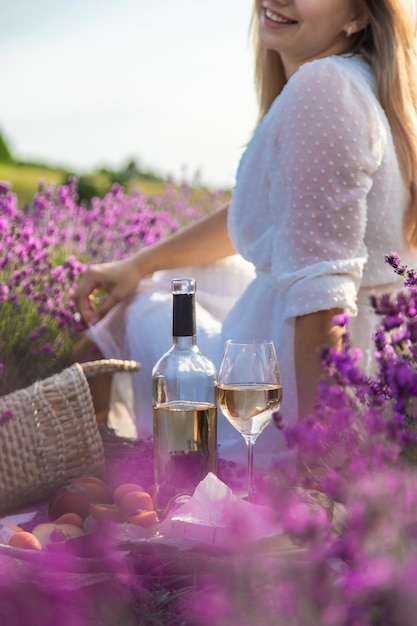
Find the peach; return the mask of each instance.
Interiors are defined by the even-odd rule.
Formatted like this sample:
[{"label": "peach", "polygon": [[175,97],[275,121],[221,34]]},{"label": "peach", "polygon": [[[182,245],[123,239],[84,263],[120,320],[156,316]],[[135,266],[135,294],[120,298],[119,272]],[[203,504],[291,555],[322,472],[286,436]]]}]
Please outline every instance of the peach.
[{"label": "peach", "polygon": [[93,476],[84,476],[71,480],[70,485],[79,485],[91,492],[94,502],[105,503],[112,503],[112,491],[108,485],[105,482],[98,478]]},{"label": "peach", "polygon": [[77,513],[83,520],[89,514],[90,506],[94,499],[90,491],[83,486],[74,484],[70,484],[59,489],[52,497],[49,502],[48,513],[48,517],[52,522],[64,514],[69,513]]},{"label": "peach", "polygon": [[121,499],[127,494],[133,491],[146,492],[144,488],[138,484],[130,483],[123,483],[113,490],[113,499],[115,503],[120,505]]},{"label": "peach", "polygon": [[44,548],[39,540],[33,533],[25,531],[21,531],[15,533],[9,540],[9,545],[13,547],[24,549],[31,549],[40,551]]},{"label": "peach", "polygon": [[83,530],[79,527],[71,524],[56,524],[53,522],[44,522],[46,523],[41,523],[34,527],[32,531],[33,535],[39,540],[43,548],[52,543],[59,543],[69,539],[81,536],[85,534]]},{"label": "peach", "polygon": [[90,515],[98,521],[119,522],[123,522],[125,519],[125,514],[119,506],[115,504],[110,504],[92,503],[90,507]]},{"label": "peach", "polygon": [[55,520],[55,524],[59,525],[60,524],[68,524],[72,525],[77,526],[80,528],[83,528],[83,518],[79,515],[76,513],[65,513],[59,517]]},{"label": "peach", "polygon": [[125,513],[129,515],[133,515],[142,511],[151,511],[155,509],[154,504],[151,497],[147,492],[141,491],[131,491],[123,496],[120,502],[120,507]]},{"label": "peach", "polygon": [[110,489],[106,483],[101,479],[95,476],[90,475],[86,475],[84,476],[79,476],[71,480],[70,483],[81,483],[86,482],[93,483],[106,489]]},{"label": "peach", "polygon": [[17,525],[11,524],[7,524],[5,527],[14,531],[17,533],[20,532],[24,532],[24,529],[21,527]]},{"label": "peach", "polygon": [[128,522],[145,528],[153,525],[158,522],[158,517],[156,511],[142,511],[141,513],[134,515],[129,516],[127,519]]}]

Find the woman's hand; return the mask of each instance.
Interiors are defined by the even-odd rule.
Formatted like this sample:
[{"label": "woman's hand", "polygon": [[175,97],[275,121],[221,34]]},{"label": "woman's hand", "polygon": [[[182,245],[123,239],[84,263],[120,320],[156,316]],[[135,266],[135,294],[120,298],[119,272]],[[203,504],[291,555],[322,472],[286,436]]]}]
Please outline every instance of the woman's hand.
[{"label": "woman's hand", "polygon": [[[138,263],[133,257],[118,261],[89,266],[78,284],[74,297],[75,303],[84,321],[88,324],[93,324],[103,317],[113,307],[124,299],[133,295],[136,291],[142,276],[138,268]],[[95,295],[98,290],[104,291],[106,295],[102,302],[97,306],[95,302]]]},{"label": "woman's hand", "polygon": [[[89,325],[99,320],[113,307],[124,299],[134,295],[141,280],[159,270],[165,270],[199,264],[210,263],[236,253],[228,235],[227,222],[228,204],[195,223],[150,246],[144,248],[124,260],[90,266],[82,278],[75,292],[75,303],[84,321]],[[94,296],[97,290],[102,290],[108,295],[101,305],[96,306]]]}]

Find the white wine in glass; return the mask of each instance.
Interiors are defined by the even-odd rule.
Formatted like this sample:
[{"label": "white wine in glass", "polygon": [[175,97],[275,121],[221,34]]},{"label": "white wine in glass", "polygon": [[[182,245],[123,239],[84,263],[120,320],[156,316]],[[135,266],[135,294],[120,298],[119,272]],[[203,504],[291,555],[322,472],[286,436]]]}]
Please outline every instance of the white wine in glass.
[{"label": "white wine in glass", "polygon": [[248,451],[248,498],[249,502],[254,502],[253,479],[253,454],[255,442],[258,436],[272,420],[273,413],[279,409],[282,401],[282,386],[279,368],[273,342],[269,340],[240,341],[228,340],[225,345],[223,356],[218,379],[218,401],[223,414],[234,427],[243,437],[246,442]]}]

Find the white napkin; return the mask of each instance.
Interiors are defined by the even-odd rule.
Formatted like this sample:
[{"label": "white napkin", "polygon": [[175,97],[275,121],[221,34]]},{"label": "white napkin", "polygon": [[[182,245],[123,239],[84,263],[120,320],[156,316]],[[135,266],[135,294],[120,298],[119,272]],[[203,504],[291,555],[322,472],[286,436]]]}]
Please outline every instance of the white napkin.
[{"label": "white napkin", "polygon": [[1,527],[1,524],[0,527],[0,544],[8,545],[11,537],[16,533],[16,531],[6,527]]},{"label": "white napkin", "polygon": [[0,524],[5,525],[10,525],[8,524],[17,525],[27,522],[33,519],[37,513],[37,511],[30,511],[23,513],[13,514],[6,517],[0,518]]},{"label": "white napkin", "polygon": [[176,511],[159,525],[159,531],[165,537],[174,537],[187,539],[191,541],[223,547],[234,547],[248,544],[262,538],[283,534],[276,520],[276,512],[268,507],[252,504],[234,495],[231,489],[212,473],[208,473],[206,477],[199,483],[190,499],[179,507]]}]

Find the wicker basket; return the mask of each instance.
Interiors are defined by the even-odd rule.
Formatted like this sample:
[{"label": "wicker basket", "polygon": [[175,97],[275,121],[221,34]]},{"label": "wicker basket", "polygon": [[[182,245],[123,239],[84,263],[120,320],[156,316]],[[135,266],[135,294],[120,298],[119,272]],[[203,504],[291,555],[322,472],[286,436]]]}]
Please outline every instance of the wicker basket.
[{"label": "wicker basket", "polygon": [[0,514],[4,515],[48,498],[60,487],[73,478],[83,475],[101,475],[104,470],[104,458],[103,443],[96,420],[88,379],[103,373],[139,370],[139,364],[135,362],[110,359],[74,364],[57,374],[0,398],[0,419],[4,420],[0,428]]}]

